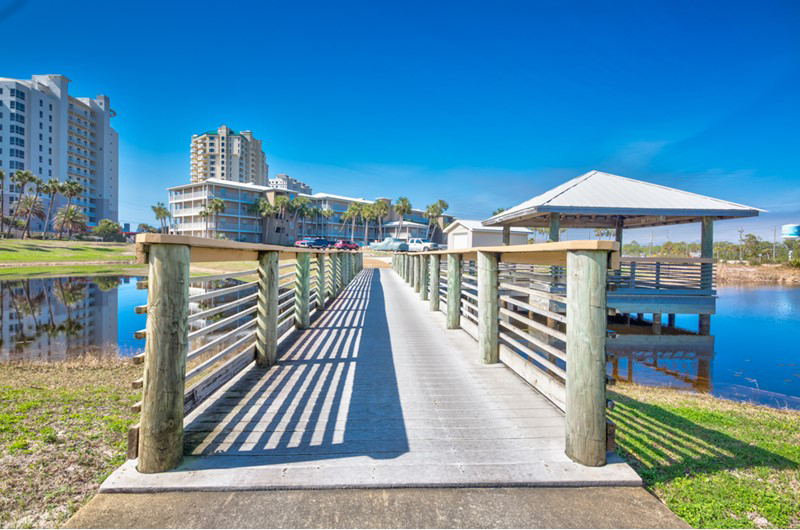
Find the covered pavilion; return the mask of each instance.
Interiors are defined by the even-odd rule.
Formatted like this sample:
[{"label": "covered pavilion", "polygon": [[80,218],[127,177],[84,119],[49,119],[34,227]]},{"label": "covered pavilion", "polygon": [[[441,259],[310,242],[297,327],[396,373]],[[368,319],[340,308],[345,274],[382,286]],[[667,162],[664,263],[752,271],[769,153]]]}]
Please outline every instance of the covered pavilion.
[{"label": "covered pavilion", "polygon": [[[504,234],[512,227],[548,227],[550,241],[558,241],[561,228],[615,228],[615,238],[621,245],[624,228],[641,228],[691,223],[701,223],[701,258],[695,262],[700,266],[699,283],[689,295],[704,295],[713,297],[713,221],[757,216],[765,210],[599,171],[592,170],[483,221],[484,226],[505,227]],[[652,285],[636,284],[638,288],[672,289],[671,294],[679,295],[677,287],[687,287],[685,278],[673,285],[648,282]],[[708,330],[708,315],[701,312],[699,326],[701,332]],[[712,306],[694,304],[699,312]],[[666,263],[668,258],[657,258]],[[687,312],[695,313],[689,307]],[[654,263],[658,260],[649,258]]]}]

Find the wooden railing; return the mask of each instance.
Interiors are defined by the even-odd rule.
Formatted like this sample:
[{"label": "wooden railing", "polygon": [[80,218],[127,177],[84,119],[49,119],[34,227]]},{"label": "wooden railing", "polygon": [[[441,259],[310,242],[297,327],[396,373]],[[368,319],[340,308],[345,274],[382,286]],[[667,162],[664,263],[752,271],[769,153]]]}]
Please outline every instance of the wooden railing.
[{"label": "wooden railing", "polygon": [[502,362],[566,413],[566,454],[574,460],[588,466],[604,466],[609,441],[613,442],[613,427],[606,421],[606,302],[608,270],[620,270],[618,243],[606,241],[572,241],[567,242],[393,254],[392,267],[428,302],[431,310],[445,312],[447,328],[461,328],[477,340],[478,361],[488,364]]},{"label": "wooden railing", "polygon": [[644,258],[622,257],[619,269],[610,273],[609,280],[610,284],[620,291],[627,289],[651,289],[677,291],[685,291],[689,294],[711,294],[715,284],[713,258],[684,258],[652,257]]},{"label": "wooden railing", "polygon": [[[145,340],[145,352],[133,359],[144,364],[144,377],[134,383],[134,388],[142,388],[142,401],[133,407],[141,413],[139,424],[130,429],[128,439],[128,457],[138,458],[137,469],[146,474],[176,468],[183,458],[183,418],[255,360],[259,366],[268,367],[276,363],[278,346],[292,328],[306,329],[314,312],[323,310],[328,302],[337,296],[362,268],[362,255],[356,252],[306,249],[243,243],[184,236],[145,234],[137,236],[137,261],[149,264],[148,279],[139,286],[148,289],[148,305],[136,307],[136,312],[147,315],[146,329],[135,333]],[[190,263],[252,261],[254,268],[222,274],[190,276]]]}]

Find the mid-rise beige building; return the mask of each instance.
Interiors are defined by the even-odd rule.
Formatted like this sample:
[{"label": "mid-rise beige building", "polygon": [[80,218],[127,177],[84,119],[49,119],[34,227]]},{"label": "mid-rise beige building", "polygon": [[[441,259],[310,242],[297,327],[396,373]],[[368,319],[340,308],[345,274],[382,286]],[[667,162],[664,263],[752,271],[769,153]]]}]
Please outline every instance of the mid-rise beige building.
[{"label": "mid-rise beige building", "polygon": [[211,179],[266,186],[268,178],[268,166],[266,162],[266,157],[262,149],[262,143],[254,137],[251,131],[243,131],[237,132],[222,124],[216,131],[211,131],[201,134],[192,136],[191,147],[190,174],[191,182],[196,183]]}]

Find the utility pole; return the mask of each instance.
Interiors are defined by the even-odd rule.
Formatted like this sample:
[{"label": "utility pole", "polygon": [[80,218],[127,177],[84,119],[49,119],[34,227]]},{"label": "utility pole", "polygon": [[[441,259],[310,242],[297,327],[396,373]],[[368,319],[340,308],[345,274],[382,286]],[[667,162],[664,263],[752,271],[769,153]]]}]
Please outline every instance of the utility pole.
[{"label": "utility pole", "polygon": [[776,259],[776,244],[777,232],[777,228],[775,225],[773,228],[773,250],[772,257],[773,263]]}]

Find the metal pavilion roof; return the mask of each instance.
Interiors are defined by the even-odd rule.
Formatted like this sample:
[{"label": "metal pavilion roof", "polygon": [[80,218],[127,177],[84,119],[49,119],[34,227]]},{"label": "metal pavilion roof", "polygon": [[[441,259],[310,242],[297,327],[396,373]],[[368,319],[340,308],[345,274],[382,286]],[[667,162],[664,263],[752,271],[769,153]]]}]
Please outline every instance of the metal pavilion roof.
[{"label": "metal pavilion roof", "polygon": [[548,226],[550,213],[560,213],[560,226],[582,228],[613,228],[621,217],[623,227],[636,228],[698,222],[704,217],[710,217],[716,220],[757,216],[763,210],[756,208],[663,186],[598,171],[590,171],[542,194],[498,214],[484,221],[484,226]]}]

